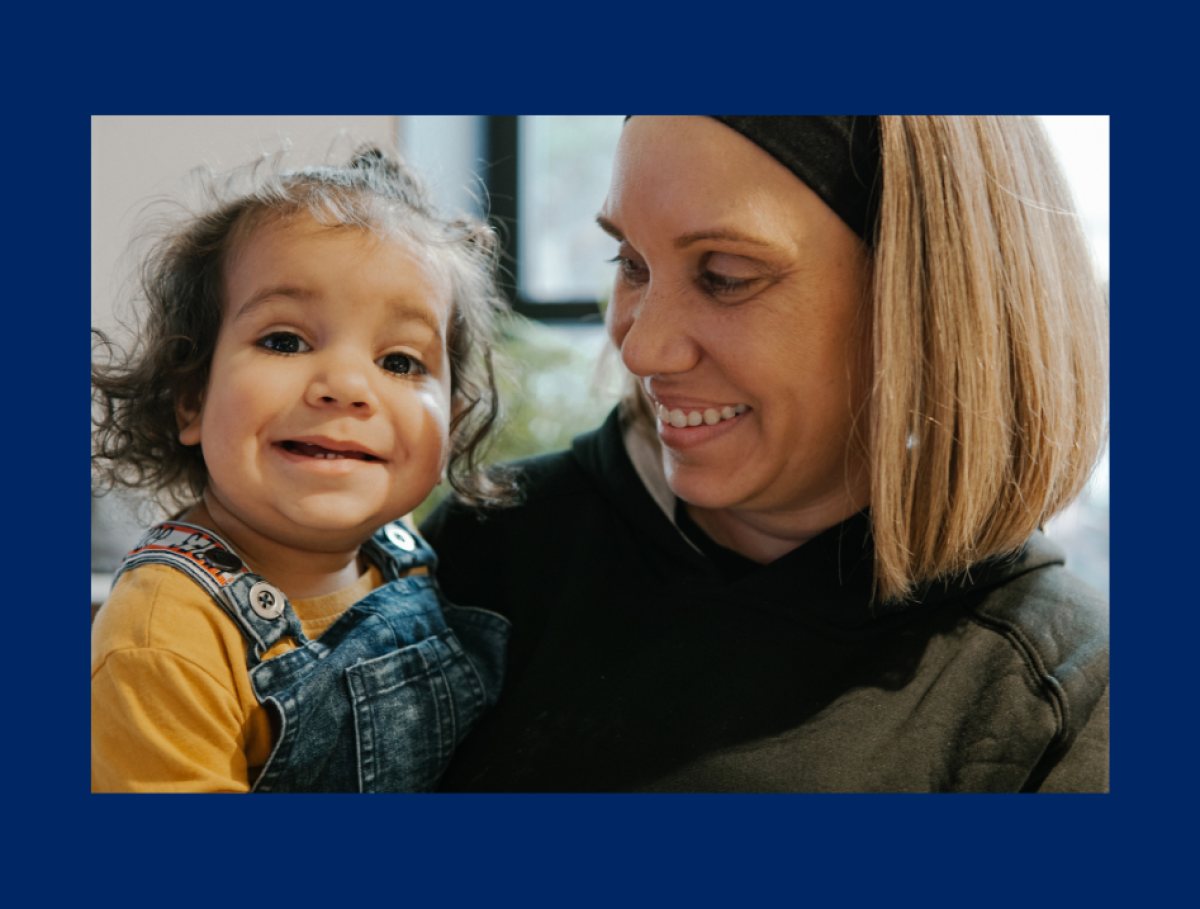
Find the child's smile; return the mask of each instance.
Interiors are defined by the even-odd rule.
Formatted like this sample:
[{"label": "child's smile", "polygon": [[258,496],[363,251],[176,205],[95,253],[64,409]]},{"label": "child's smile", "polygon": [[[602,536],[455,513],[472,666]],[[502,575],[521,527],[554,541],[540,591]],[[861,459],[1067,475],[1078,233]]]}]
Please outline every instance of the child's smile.
[{"label": "child's smile", "polygon": [[445,347],[452,307],[446,283],[417,255],[409,242],[354,228],[321,226],[305,214],[258,228],[227,265],[224,317],[201,406],[180,408],[182,442],[201,445],[209,477],[206,494],[237,528],[221,526],[235,544],[280,544],[292,550],[330,552],[356,547],[380,526],[413,510],[438,482],[449,451],[448,430],[451,417],[450,368]]},{"label": "child's smile", "polygon": [[294,455],[302,460],[311,459],[350,459],[368,462],[377,462],[383,460],[376,455],[352,445],[348,445],[321,438],[321,440],[288,440],[278,444],[286,453]]}]

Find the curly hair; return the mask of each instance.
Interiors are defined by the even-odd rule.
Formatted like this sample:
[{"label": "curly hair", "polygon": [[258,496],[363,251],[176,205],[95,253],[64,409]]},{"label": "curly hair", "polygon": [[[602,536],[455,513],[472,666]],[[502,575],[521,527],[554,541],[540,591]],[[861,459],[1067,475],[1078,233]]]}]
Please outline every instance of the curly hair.
[{"label": "curly hair", "polygon": [[223,177],[211,173],[204,179],[205,209],[169,224],[152,242],[139,270],[140,329],[128,351],[123,351],[101,331],[93,329],[93,466],[102,491],[120,486],[147,490],[165,507],[183,508],[201,498],[208,478],[201,447],[181,444],[176,416],[177,401],[198,400],[206,387],[222,318],[225,264],[256,229],[270,220],[306,212],[320,224],[350,226],[407,238],[426,249],[449,279],[453,309],[447,343],[452,398],[458,410],[451,424],[447,479],[458,497],[469,504],[498,506],[510,503],[515,493],[509,473],[480,466],[500,410],[491,352],[498,317],[508,309],[495,281],[500,244],[488,224],[470,217],[444,221],[432,205],[422,184],[399,160],[373,147],[356,151],[348,166],[319,166],[288,173],[280,170],[281,155],[245,166]]}]

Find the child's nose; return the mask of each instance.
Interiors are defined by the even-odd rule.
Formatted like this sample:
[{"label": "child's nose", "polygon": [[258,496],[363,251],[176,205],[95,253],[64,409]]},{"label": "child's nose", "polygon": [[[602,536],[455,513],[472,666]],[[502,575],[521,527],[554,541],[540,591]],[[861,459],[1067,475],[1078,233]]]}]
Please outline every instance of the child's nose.
[{"label": "child's nose", "polygon": [[337,361],[328,363],[325,369],[316,375],[309,386],[307,397],[309,403],[315,406],[341,406],[364,412],[373,412],[377,402],[367,373],[360,365],[346,362],[343,357]]}]

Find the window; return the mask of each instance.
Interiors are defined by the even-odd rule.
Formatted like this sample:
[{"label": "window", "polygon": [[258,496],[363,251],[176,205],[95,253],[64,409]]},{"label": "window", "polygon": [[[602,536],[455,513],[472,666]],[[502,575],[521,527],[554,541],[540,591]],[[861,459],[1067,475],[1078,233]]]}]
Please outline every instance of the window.
[{"label": "window", "polygon": [[620,116],[494,116],[488,118],[488,181],[492,216],[503,226],[507,268],[513,273],[510,288],[516,311],[533,318],[599,320],[597,301],[606,298],[613,274],[609,261],[616,253],[616,244],[593,223],[607,192],[613,154],[624,118]]},{"label": "window", "polygon": [[[567,447],[575,436],[599,425],[619,397],[620,373],[610,356],[599,303],[609,293],[617,244],[594,224],[608,188],[612,158],[624,117],[582,116],[546,117],[493,116],[489,117],[403,117],[401,123],[401,153],[431,186],[435,202],[444,213],[463,210],[487,217],[498,228],[503,245],[504,290],[520,318],[505,320],[499,353],[506,366],[500,371],[504,414],[503,429],[489,452],[489,460],[512,460]],[[444,486],[416,511],[418,521],[435,505]]]}]

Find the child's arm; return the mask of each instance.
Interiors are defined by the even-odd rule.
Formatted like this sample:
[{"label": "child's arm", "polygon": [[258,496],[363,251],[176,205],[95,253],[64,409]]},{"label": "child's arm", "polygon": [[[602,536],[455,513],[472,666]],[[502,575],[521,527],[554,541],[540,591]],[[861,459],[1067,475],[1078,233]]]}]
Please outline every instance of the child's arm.
[{"label": "child's arm", "polygon": [[244,644],[231,620],[185,575],[165,566],[144,566],[124,574],[93,626],[92,685],[92,791],[248,792],[252,762],[264,763],[270,751],[270,727],[264,711],[256,703],[245,672]]},{"label": "child's arm", "polygon": [[226,719],[232,713],[230,699],[204,672],[163,651],[143,650],[112,653],[92,679],[92,791],[246,792],[249,788],[244,756],[238,737]]}]

